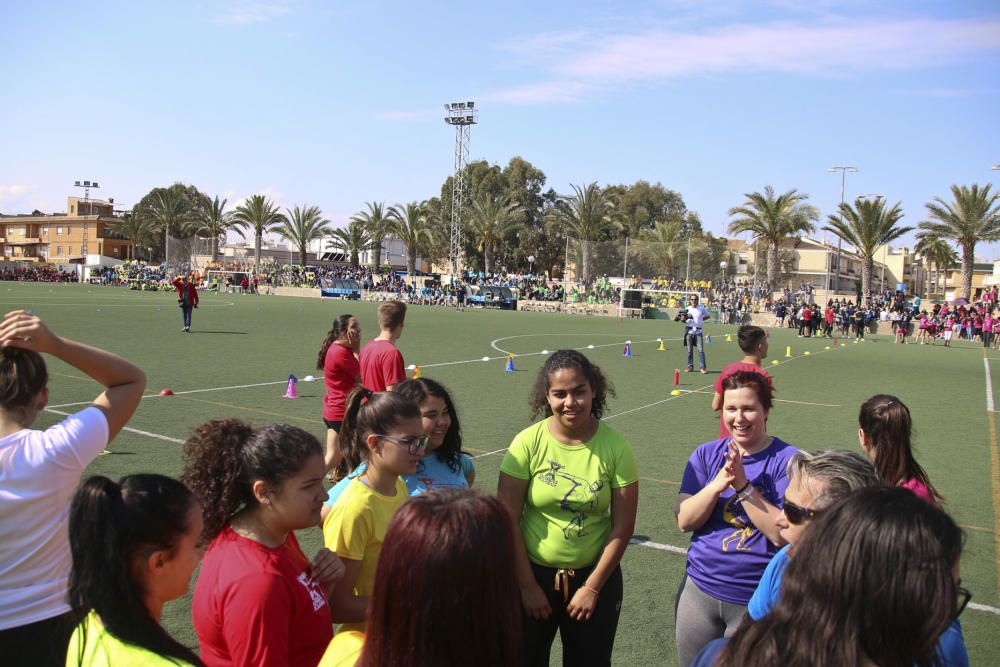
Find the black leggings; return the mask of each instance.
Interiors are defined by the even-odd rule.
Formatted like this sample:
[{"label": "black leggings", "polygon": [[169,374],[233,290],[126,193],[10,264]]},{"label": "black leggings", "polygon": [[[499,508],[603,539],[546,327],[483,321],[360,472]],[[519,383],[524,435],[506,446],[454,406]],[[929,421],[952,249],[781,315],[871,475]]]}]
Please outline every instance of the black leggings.
[{"label": "black leggings", "polygon": [[623,579],[620,566],[611,574],[601,591],[592,617],[586,621],[577,621],[571,618],[565,610],[568,602],[593,570],[593,566],[575,570],[575,576],[569,580],[568,596],[564,602],[562,593],[553,589],[557,569],[531,564],[536,581],[546,594],[553,613],[547,619],[537,620],[522,614],[524,629],[524,667],[549,667],[551,645],[558,629],[562,641],[563,651],[563,666],[568,667],[604,667],[610,665],[613,647],[619,619],[623,594]]},{"label": "black leggings", "polygon": [[12,667],[65,667],[67,660],[67,652],[70,638],[75,627],[72,612],[26,625],[0,631],[0,655],[5,666]]}]

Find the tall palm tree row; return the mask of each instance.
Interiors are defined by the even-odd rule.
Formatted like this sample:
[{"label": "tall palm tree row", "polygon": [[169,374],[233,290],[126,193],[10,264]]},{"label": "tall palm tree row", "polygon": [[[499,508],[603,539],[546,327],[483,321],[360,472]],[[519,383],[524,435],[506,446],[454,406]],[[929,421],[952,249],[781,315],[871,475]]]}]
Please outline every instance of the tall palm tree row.
[{"label": "tall palm tree row", "polygon": [[137,259],[142,255],[146,255],[146,259],[152,259],[151,252],[143,254],[143,250],[151,251],[156,241],[158,230],[152,220],[141,215],[137,212],[127,212],[121,217],[107,226],[114,233],[119,234],[132,241],[132,259]]},{"label": "tall palm tree row", "polygon": [[615,202],[594,182],[584,186],[571,185],[575,194],[559,197],[550,212],[550,224],[561,229],[562,233],[577,239],[581,244],[581,280],[586,283],[591,280],[593,260],[593,243],[605,235],[621,230],[623,225],[615,211]]},{"label": "tall palm tree row", "polygon": [[284,222],[285,218],[280,212],[277,205],[272,202],[263,195],[252,196],[237,207],[233,214],[233,222],[253,230],[255,241],[255,265],[260,266],[261,246],[263,235],[272,228]]},{"label": "tall palm tree row", "polygon": [[286,209],[286,214],[274,229],[275,233],[280,237],[285,239],[297,249],[299,253],[300,265],[305,265],[307,249],[312,242],[321,240],[329,236],[328,226],[331,222],[323,217],[318,206],[296,206],[291,209]]},{"label": "tall palm tree row", "polygon": [[878,248],[913,230],[913,227],[902,227],[896,225],[904,215],[899,202],[887,209],[884,198],[879,197],[872,199],[857,199],[853,205],[844,201],[839,207],[839,215],[829,215],[824,229],[831,232],[855,248],[862,258],[862,293],[869,296],[873,293],[874,254]]},{"label": "tall palm tree row", "polygon": [[[370,234],[370,226],[360,219],[352,217],[346,228],[338,228],[330,231],[331,245],[348,257],[352,267],[357,268],[360,263],[359,258],[361,253],[369,250],[376,252],[376,247],[381,248],[381,241],[376,241]],[[378,263],[374,263],[373,268],[377,267]]]},{"label": "tall palm tree row", "polygon": [[493,198],[484,192],[479,198],[472,202],[471,206],[467,207],[467,225],[478,252],[483,253],[484,269],[487,274],[493,273],[493,259],[505,235],[520,229],[519,217],[524,209],[506,197]]},{"label": "tall palm tree row", "polygon": [[962,287],[959,295],[971,300],[972,292],[972,280],[976,243],[982,241],[1000,241],[1000,193],[991,193],[991,183],[981,188],[977,183],[970,186],[951,185],[952,202],[947,202],[936,196],[933,202],[926,204],[929,220],[919,224],[920,229],[937,237],[955,242],[961,250]]},{"label": "tall palm tree row", "polygon": [[211,239],[211,260],[214,264],[218,259],[219,247],[219,241],[224,238],[228,231],[234,231],[245,239],[242,228],[245,224],[235,220],[231,212],[225,212],[227,201],[216,196],[213,201],[207,203],[195,216],[192,222],[192,230],[199,236]]},{"label": "tall palm tree row", "polygon": [[406,204],[397,204],[389,209],[388,216],[391,220],[391,232],[403,242],[406,248],[407,260],[407,271],[411,276],[416,272],[416,258],[422,246],[431,242],[432,228],[432,223],[427,211],[426,202],[418,202],[414,201]]},{"label": "tall palm tree row", "polygon": [[158,231],[162,231],[164,244],[164,256],[169,262],[169,237],[182,235],[197,213],[180,188],[171,187],[159,189],[134,212],[140,219]]},{"label": "tall palm tree row", "polygon": [[804,202],[809,196],[794,189],[777,196],[772,186],[767,185],[762,192],[746,193],[743,205],[728,210],[728,215],[735,218],[728,226],[729,233],[735,234],[749,232],[754,238],[755,242],[763,241],[767,248],[767,282],[773,287],[777,285],[780,246],[783,241],[799,232],[811,232],[814,228],[812,222],[818,220],[819,211],[814,207]]},{"label": "tall palm tree row", "polygon": [[[942,268],[946,269],[958,261],[958,256],[955,250],[945,239],[927,232],[922,232],[917,234],[917,243],[914,249],[924,257],[926,264],[933,264],[935,268],[935,291],[939,291],[943,296],[947,288],[947,273],[945,273],[944,286],[941,285]],[[929,269],[926,273],[926,295],[929,300],[931,293]]]},{"label": "tall palm tree row", "polygon": [[367,211],[360,211],[350,218],[351,222],[358,221],[364,228],[370,240],[370,246],[362,250],[372,250],[371,261],[371,268],[376,271],[381,265],[382,245],[392,226],[392,219],[388,216],[384,202],[366,202]]}]

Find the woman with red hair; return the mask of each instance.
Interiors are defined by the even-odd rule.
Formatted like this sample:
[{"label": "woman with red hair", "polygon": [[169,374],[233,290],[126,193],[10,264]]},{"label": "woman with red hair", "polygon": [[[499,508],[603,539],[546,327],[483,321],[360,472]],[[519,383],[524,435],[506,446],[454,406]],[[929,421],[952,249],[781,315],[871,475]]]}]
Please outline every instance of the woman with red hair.
[{"label": "woman with red hair", "polygon": [[466,489],[444,489],[412,498],[399,509],[388,528],[378,564],[367,616],[367,632],[341,631],[333,639],[319,667],[371,667],[389,665],[401,667],[477,665],[481,667],[503,667],[519,664],[521,655],[519,588],[512,564],[515,555],[512,522],[501,500]]}]

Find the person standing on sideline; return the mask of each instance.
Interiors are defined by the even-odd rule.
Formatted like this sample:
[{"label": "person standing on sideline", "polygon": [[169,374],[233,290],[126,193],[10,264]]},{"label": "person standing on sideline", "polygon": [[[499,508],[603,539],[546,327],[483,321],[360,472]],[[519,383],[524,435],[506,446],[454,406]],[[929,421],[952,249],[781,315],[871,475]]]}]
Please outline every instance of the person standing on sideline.
[{"label": "person standing on sideline", "polygon": [[359,355],[359,361],[363,386],[373,392],[390,391],[393,386],[406,378],[403,357],[394,343],[402,336],[407,305],[399,301],[389,301],[380,305],[378,311],[379,335],[363,347]]},{"label": "person standing on sideline", "polygon": [[198,306],[199,298],[196,287],[189,279],[188,275],[184,274],[180,279],[175,278],[172,284],[178,291],[178,302],[183,314],[183,325],[182,332],[190,332],[192,310]]},{"label": "person standing on sideline", "polygon": [[739,328],[737,336],[738,344],[744,355],[742,360],[728,364],[723,369],[714,386],[714,395],[712,401],[712,410],[720,413],[720,421],[719,438],[724,438],[730,435],[721,412],[723,404],[723,383],[725,379],[739,371],[748,371],[757,373],[763,376],[773,391],[772,377],[762,367],[762,360],[767,357],[768,343],[766,332],[762,328],[752,325],[744,325]]},{"label": "person standing on sideline", "polygon": [[[327,427],[326,450],[324,458],[327,472],[339,469],[343,456],[337,444],[338,435],[343,418],[345,402],[348,393],[361,382],[360,366],[356,356],[360,352],[361,328],[356,318],[350,314],[342,314],[335,318],[320,348],[316,364],[317,370],[323,370],[326,390],[322,414],[322,418]],[[337,482],[342,475],[333,474],[338,478],[330,481]]]},{"label": "person standing on sideline", "polygon": [[699,296],[692,294],[689,299],[689,306],[680,310],[675,320],[685,322],[685,346],[687,350],[688,357],[686,372],[693,372],[694,350],[696,346],[698,350],[701,374],[707,373],[702,327],[704,320],[711,318],[705,307],[699,304]]}]

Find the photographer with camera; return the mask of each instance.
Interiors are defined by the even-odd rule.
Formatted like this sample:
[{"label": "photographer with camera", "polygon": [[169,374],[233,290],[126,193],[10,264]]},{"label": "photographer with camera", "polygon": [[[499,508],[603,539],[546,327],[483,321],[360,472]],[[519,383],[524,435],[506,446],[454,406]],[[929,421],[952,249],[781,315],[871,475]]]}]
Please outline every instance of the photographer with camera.
[{"label": "photographer with camera", "polygon": [[711,317],[706,308],[699,304],[699,298],[695,293],[689,296],[689,305],[685,308],[680,309],[674,321],[684,322],[686,328],[684,342],[688,355],[686,372],[693,372],[694,352],[695,346],[698,349],[701,373],[707,373],[707,368],[704,349],[704,342],[702,330],[703,322]]}]

